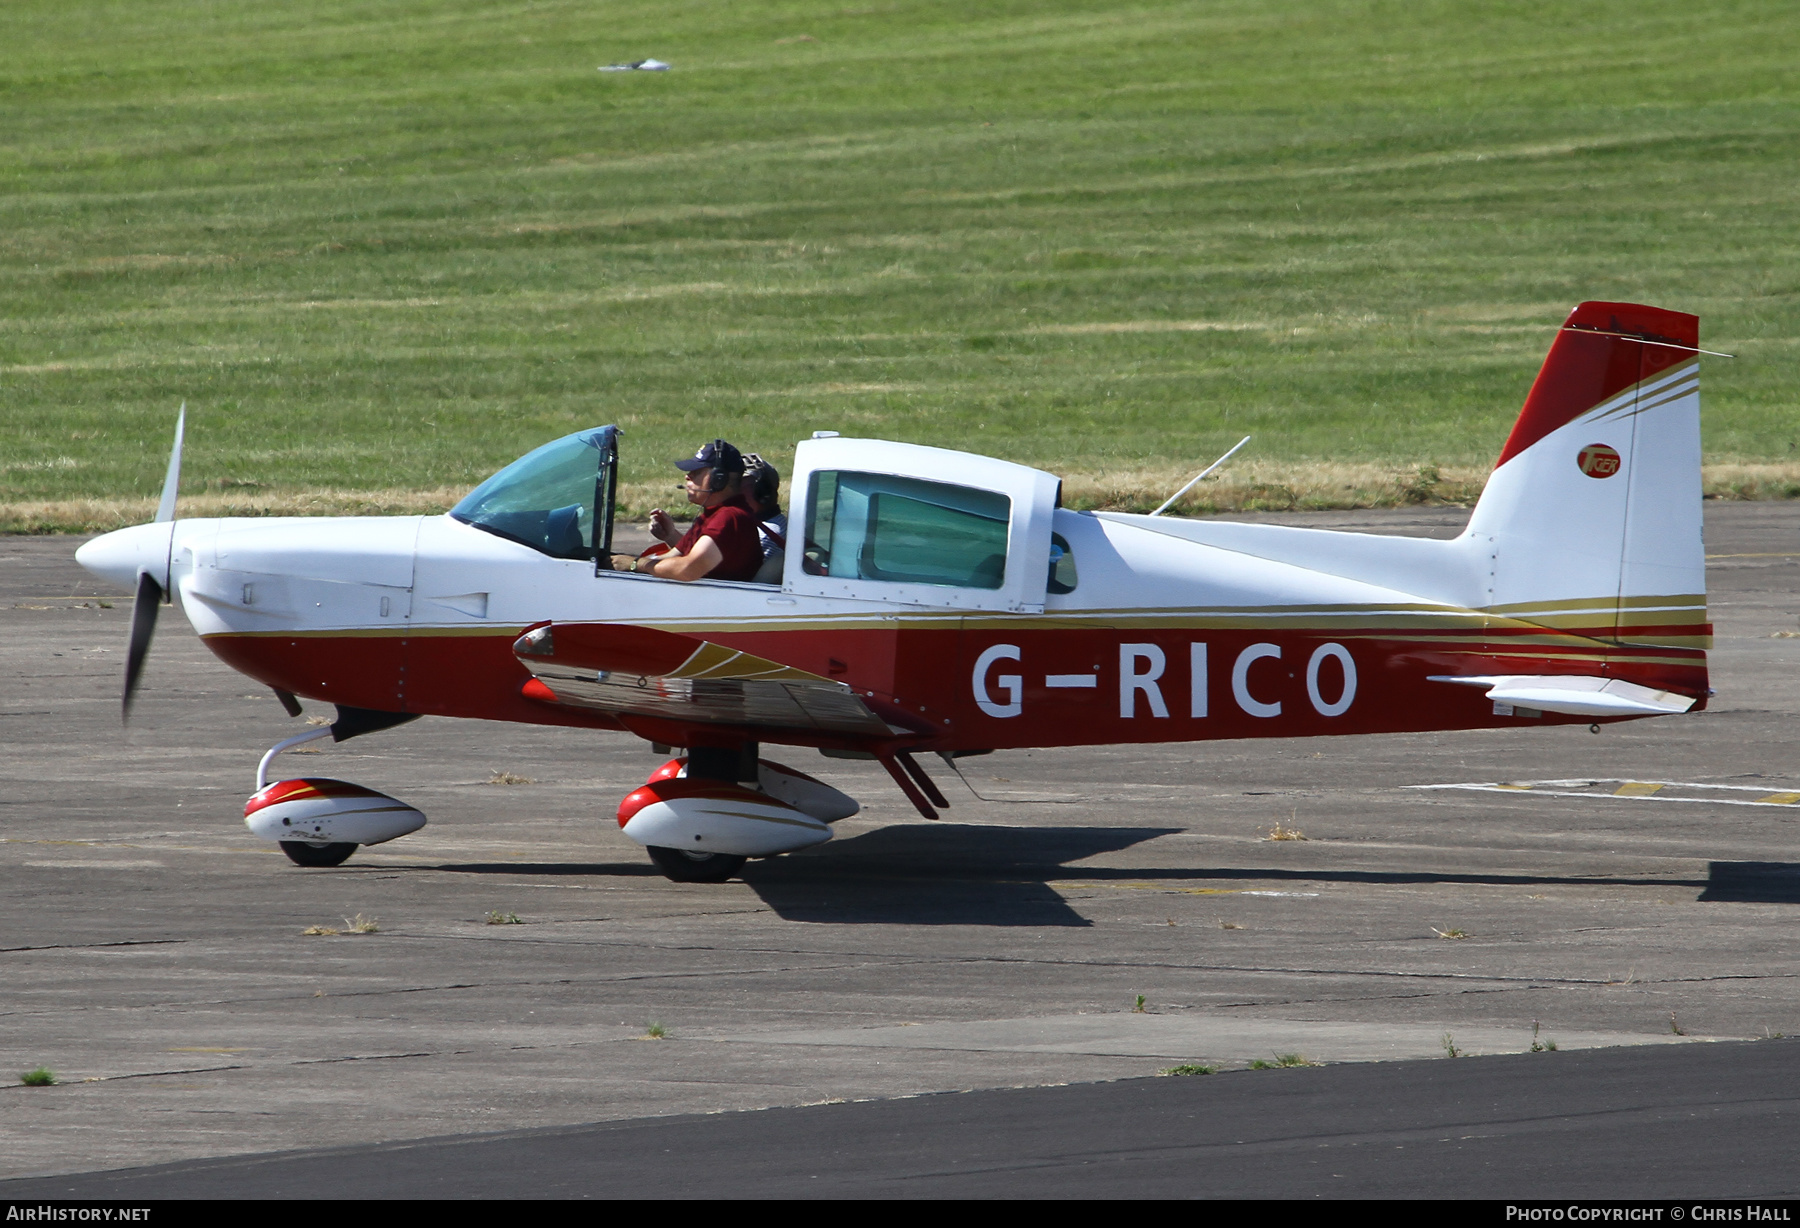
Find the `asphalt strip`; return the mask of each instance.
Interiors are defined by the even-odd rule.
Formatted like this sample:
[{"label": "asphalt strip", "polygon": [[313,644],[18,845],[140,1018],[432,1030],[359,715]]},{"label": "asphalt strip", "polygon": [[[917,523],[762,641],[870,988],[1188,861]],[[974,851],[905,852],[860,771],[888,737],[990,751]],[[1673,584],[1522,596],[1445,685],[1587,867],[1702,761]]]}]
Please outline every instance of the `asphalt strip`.
[{"label": "asphalt strip", "polygon": [[1783,1198],[1800,1190],[1792,1159],[1800,1128],[1800,1040],[1776,1040],[1656,1048],[1638,1047],[1268,1070],[958,1093],[718,1114],[678,1116],[187,1162],[154,1167],[0,1182],[2,1199],[349,1198],[1147,1198],[1192,1197],[1556,1199]]}]

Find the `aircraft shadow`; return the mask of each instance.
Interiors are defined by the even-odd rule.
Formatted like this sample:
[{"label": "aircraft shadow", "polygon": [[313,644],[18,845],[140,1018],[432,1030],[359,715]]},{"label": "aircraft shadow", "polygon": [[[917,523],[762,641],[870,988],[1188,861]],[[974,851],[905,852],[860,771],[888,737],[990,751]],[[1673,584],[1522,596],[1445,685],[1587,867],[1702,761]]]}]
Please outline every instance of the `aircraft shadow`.
[{"label": "aircraft shadow", "polygon": [[1181,830],[1174,828],[1060,827],[1026,828],[939,823],[889,827],[818,847],[803,854],[749,864],[742,877],[779,916],[786,920],[843,924],[879,924],[1085,927],[1091,925],[1048,884],[1072,876],[1065,863],[1119,850]]},{"label": "aircraft shadow", "polygon": [[1703,902],[1800,903],[1800,863],[1760,862],[1712,862],[1709,866],[1709,877],[1706,888],[1697,899]]},{"label": "aircraft shadow", "polygon": [[[835,923],[1032,926],[1088,926],[1049,883],[1126,881],[1171,884],[1215,882],[1516,885],[1693,887],[1700,902],[1800,904],[1800,863],[1711,861],[1706,879],[1416,871],[1285,869],[1262,867],[1113,867],[1070,864],[1180,831],[1174,828],[993,827],[945,823],[885,828],[791,856],[750,863],[741,876],[778,915],[789,920]],[[647,861],[607,863],[448,863],[428,868],[447,873],[573,877],[656,878],[661,873]],[[391,866],[367,868],[391,874]]]}]

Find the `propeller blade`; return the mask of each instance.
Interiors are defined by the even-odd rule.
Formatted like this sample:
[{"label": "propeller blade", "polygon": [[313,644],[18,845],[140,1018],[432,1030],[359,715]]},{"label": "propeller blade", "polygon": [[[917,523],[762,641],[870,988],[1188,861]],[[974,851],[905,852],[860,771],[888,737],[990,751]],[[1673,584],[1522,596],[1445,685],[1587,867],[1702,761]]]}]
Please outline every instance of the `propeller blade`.
[{"label": "propeller blade", "polygon": [[122,708],[122,720],[129,718],[134,696],[138,686],[164,594],[162,587],[153,576],[146,572],[140,573],[133,611],[128,649]]},{"label": "propeller blade", "polygon": [[172,449],[154,523],[169,522],[175,520],[175,508],[185,424],[185,400],[181,405]]}]

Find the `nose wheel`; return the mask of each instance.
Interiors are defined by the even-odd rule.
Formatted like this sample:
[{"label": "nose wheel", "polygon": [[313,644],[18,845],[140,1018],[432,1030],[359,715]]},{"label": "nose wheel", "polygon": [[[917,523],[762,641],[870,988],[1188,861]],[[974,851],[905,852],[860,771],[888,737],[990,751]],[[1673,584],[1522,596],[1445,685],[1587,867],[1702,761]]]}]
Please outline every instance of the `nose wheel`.
[{"label": "nose wheel", "polygon": [[359,846],[355,843],[339,843],[315,844],[299,841],[279,841],[280,847],[287,857],[296,864],[304,867],[319,868],[338,866],[347,860]]},{"label": "nose wheel", "polygon": [[737,874],[748,860],[745,856],[690,852],[680,849],[650,846],[647,850],[653,862],[671,881],[693,883],[722,883]]}]

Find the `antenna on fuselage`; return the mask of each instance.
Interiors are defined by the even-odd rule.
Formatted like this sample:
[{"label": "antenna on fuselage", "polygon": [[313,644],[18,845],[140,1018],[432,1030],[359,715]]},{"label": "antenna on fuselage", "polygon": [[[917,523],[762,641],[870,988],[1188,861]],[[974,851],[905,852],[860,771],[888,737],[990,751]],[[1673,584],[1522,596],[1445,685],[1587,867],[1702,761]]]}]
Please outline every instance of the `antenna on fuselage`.
[{"label": "antenna on fuselage", "polygon": [[1195,477],[1149,515],[1154,516],[1160,515],[1202,480],[1221,466],[1250,441],[1251,436],[1246,435],[1243,439]]}]

